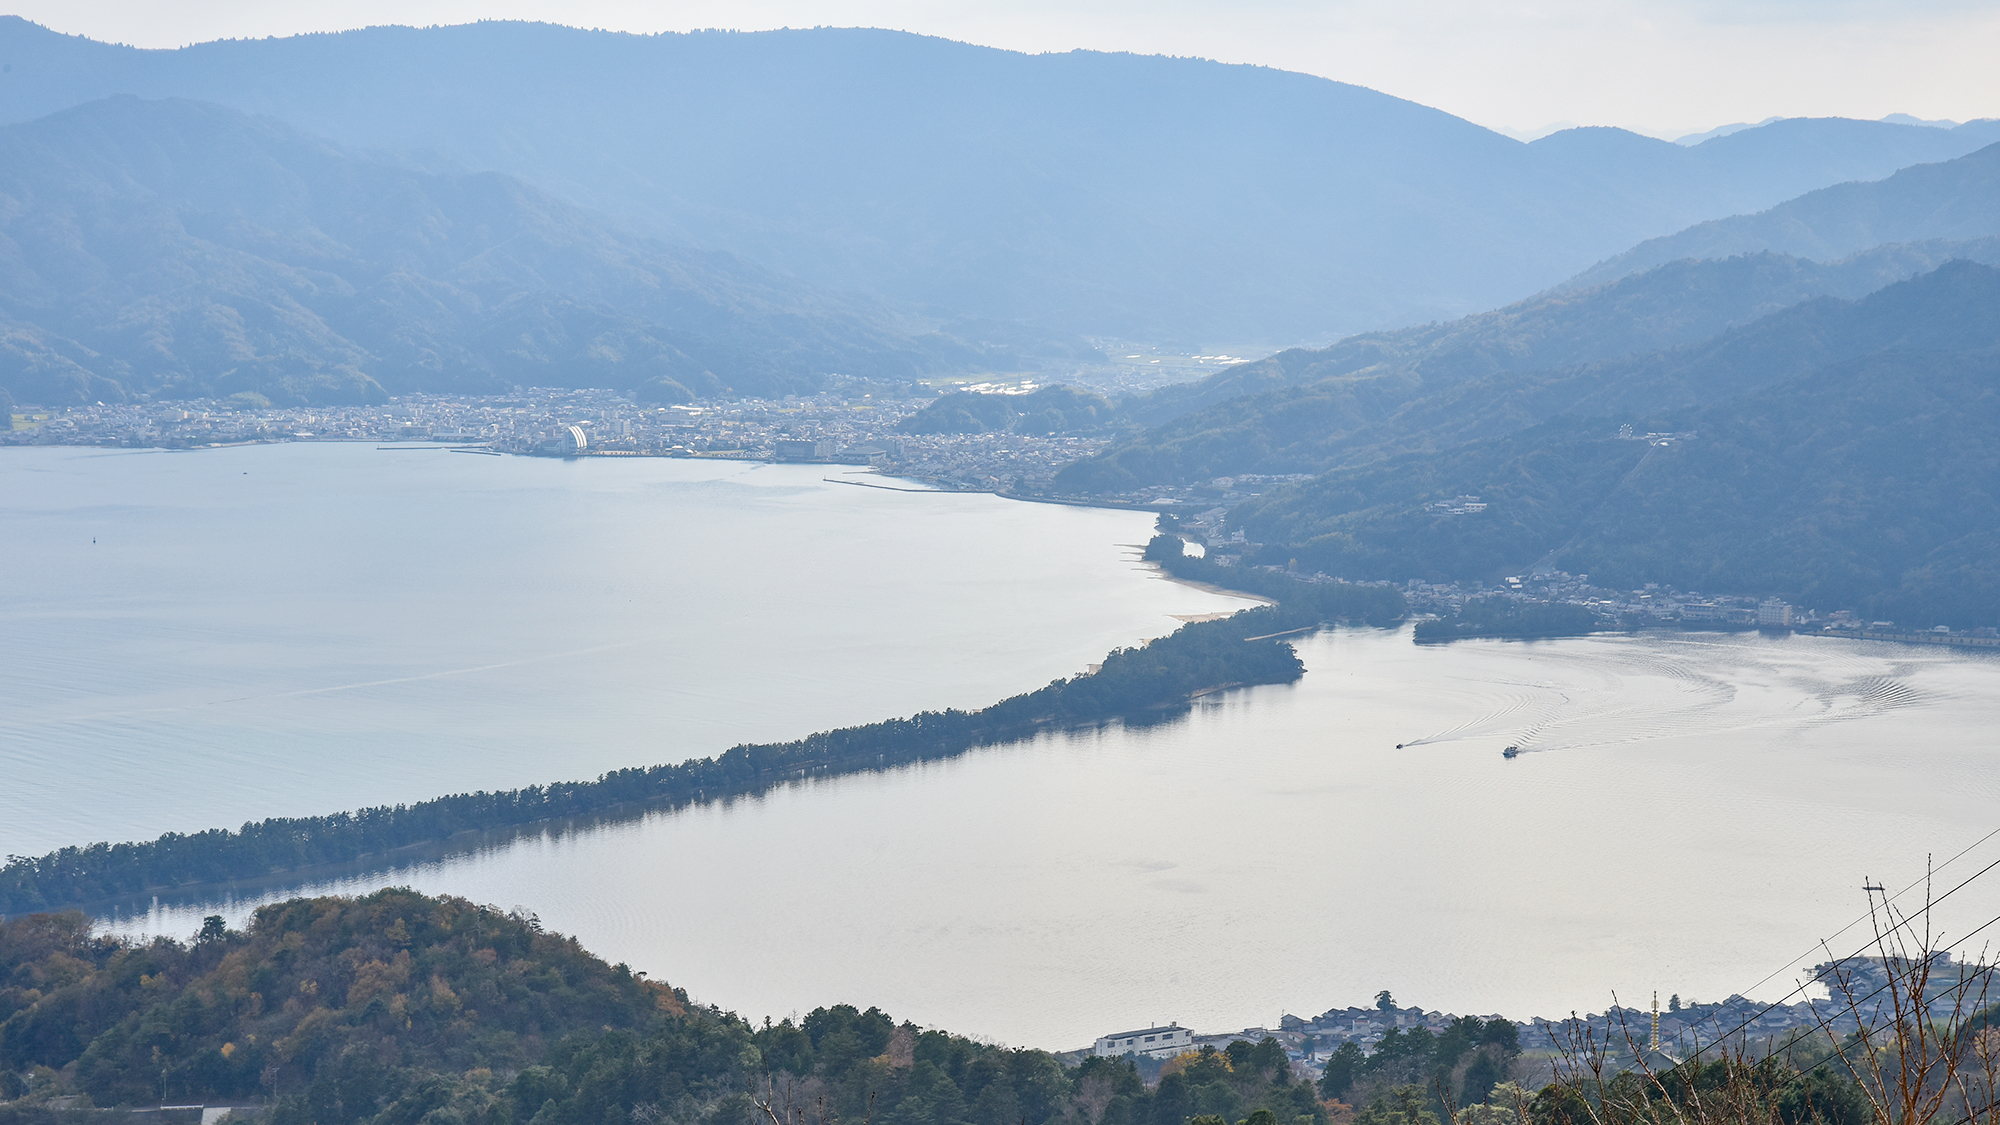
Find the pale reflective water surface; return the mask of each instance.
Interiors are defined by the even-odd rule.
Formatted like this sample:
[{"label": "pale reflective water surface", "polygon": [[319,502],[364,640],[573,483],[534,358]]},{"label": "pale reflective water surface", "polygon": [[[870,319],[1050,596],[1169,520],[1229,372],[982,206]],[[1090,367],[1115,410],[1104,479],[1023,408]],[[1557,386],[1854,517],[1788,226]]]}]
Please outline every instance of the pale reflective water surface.
[{"label": "pale reflective water surface", "polygon": [[[1794,981],[1786,966],[1855,918],[1863,876],[1899,886],[1992,831],[2000,803],[2000,659],[1945,650],[1806,638],[1665,634],[1418,648],[1405,633],[1350,629],[1300,641],[1310,672],[1300,683],[1208,698],[1186,719],[1145,729],[1105,728],[979,751],[951,762],[793,785],[762,797],[666,813],[319,885],[351,892],[399,882],[533,911],[594,949],[755,1017],[845,1000],[1004,1041],[1069,1048],[1116,1027],[1173,1019],[1210,1031],[1395,993],[1400,1001],[1464,1012],[1555,1015],[1668,992],[1709,1000],[1739,991],[1775,999]],[[945,636],[905,669],[915,706],[978,701],[960,658],[998,666],[1068,632],[1093,599],[1166,596],[1172,612],[1193,612],[1200,595],[1147,579],[1109,545],[1142,537],[1144,520],[1072,533],[1083,545],[1061,558],[1089,594],[1023,615],[1020,649],[957,654]],[[1022,546],[1022,561],[1064,548],[1037,508],[969,498],[924,498],[881,523],[914,523],[902,545],[936,535],[959,557]],[[542,695],[479,697],[499,715],[460,719],[556,742],[563,762],[597,751],[587,711],[562,711],[573,732],[544,723]],[[121,930],[186,934],[216,910],[237,918],[274,893],[167,905],[116,920]],[[1944,904],[1937,921],[1953,937],[2000,913],[2000,885],[1989,875]],[[890,616],[845,617],[858,652],[920,646]],[[1941,888],[2000,855],[1991,839],[1945,870]],[[801,506],[855,504],[848,489],[806,483]],[[1003,689],[996,696],[1096,658],[1064,655]],[[545,573],[588,568],[528,551]],[[329,804],[274,783],[268,789],[316,810]],[[382,765],[368,783],[423,784]],[[599,757],[605,765],[665,756],[624,750]],[[556,593],[581,614],[596,600],[582,590]],[[957,588],[962,601],[987,597],[992,578]],[[822,658],[822,673],[851,684],[851,666]],[[942,698],[921,699],[930,660]],[[909,710],[871,696],[871,717]],[[754,686],[715,678],[740,698],[755,700]],[[524,464],[523,473],[597,468]],[[992,519],[1029,521],[989,535]]]},{"label": "pale reflective water surface", "polygon": [[976,707],[1081,670],[1111,647],[1172,631],[1175,618],[1249,603],[1160,580],[1136,561],[1150,515],[826,484],[846,467],[604,457],[573,462],[319,443],[175,453],[74,449],[0,449],[0,855],[424,798],[447,792],[578,778],[932,708]]}]

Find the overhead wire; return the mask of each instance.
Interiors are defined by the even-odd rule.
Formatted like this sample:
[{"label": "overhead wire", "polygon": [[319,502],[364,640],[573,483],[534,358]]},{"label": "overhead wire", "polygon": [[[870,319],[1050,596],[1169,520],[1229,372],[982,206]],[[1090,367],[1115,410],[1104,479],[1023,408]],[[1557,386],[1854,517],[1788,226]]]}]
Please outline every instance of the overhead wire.
[{"label": "overhead wire", "polygon": [[[1969,988],[1973,980],[1982,977],[1990,977],[1999,967],[1981,965],[1977,973],[1961,977],[1951,990],[1963,990]],[[2000,923],[2000,915],[1996,915],[1946,947],[1942,952],[1949,952],[1986,929]],[[1817,1062],[1799,1071],[1799,1076],[1804,1077],[1835,1059],[1845,1060],[1845,1055],[1836,1042],[1835,1050]],[[1854,1009],[1888,989],[1891,983],[1886,982],[1859,1000],[1850,1002],[1850,1009]],[[1968,1114],[1943,1125],[1967,1125],[1972,1119],[1972,1115]],[[1954,1000],[1954,1005],[1962,1007],[1964,1000],[1963,994]]]},{"label": "overhead wire", "polygon": [[[1845,926],[1819,941],[1816,946],[1795,957],[1739,993],[1745,996],[1785,971],[1850,930],[1873,917],[1873,910],[1858,916]],[[2000,828],[1995,828],[1931,870],[1925,877],[1914,880],[1895,894],[1884,900],[1885,905],[1894,902],[1917,887],[1926,883],[1935,875],[2000,833]]]},{"label": "overhead wire", "polygon": [[[1843,962],[1865,955],[1871,947],[1878,947],[1882,939],[1897,932],[1918,918],[1926,915],[1938,905],[1974,881],[2000,865],[2000,859],[1995,859],[1943,894],[1926,902],[1923,908],[1914,914],[1906,915],[1876,937],[1875,944],[1864,946],[1838,961]],[[1767,1005],[1732,1030],[1719,1037],[1715,1042],[1723,1042],[1739,1033],[1764,1015],[1780,1006],[1793,996],[1803,992],[1808,985],[1802,980],[1777,1000]],[[1971,932],[1977,933],[2000,920],[2000,915]],[[1706,1047],[1698,1045],[1690,1060],[1697,1059]],[[1879,988],[1867,998],[1880,994],[1883,988]]]},{"label": "overhead wire", "polygon": [[[2000,865],[2000,858],[1996,858],[1942,894],[1926,902],[1922,909],[1913,914],[1903,916],[1902,920],[1896,922],[1887,930],[1877,935],[1874,945],[1879,945],[1882,939],[1897,932],[1918,918],[1926,915],[1934,908],[1971,883]],[[1802,992],[1808,985],[1802,980],[1777,1000],[1766,1005],[1734,1028],[1719,1036],[1708,1045],[1698,1045],[1687,1061],[1691,1062],[1699,1058],[1702,1053],[1715,1043],[1725,1042],[1741,1032],[1764,1015],[1782,1005],[1793,996]],[[1996,834],[2000,834],[2000,829],[1997,829],[1946,861],[1946,866]],[[1973,935],[2000,921],[2000,915],[1972,931],[1959,941],[1967,940]],[[1866,945],[1838,961],[1846,961],[1865,955],[1871,946]],[[1836,937],[1857,925],[1861,921],[1874,916],[1872,910],[1869,915],[1864,916],[1835,933]],[[1924,879],[1914,882],[1897,893],[1895,897],[1900,897],[1920,883],[1929,882],[1928,876]],[[1795,964],[1800,958],[1793,958],[1785,967]],[[1879,994],[1882,989],[1878,989],[1865,1000]],[[1776,976],[1775,972],[1763,979],[1769,980],[1771,976]],[[1609,1026],[1607,1020],[1607,1043],[1609,1035]],[[1776,972],[1783,972],[1782,968]]]},{"label": "overhead wire", "polygon": [[[2000,966],[1986,966],[1982,965],[1976,973],[1963,977],[1947,991],[1968,989],[1973,981],[1981,977],[1989,977],[2000,970]],[[1990,927],[2000,923],[2000,915],[1996,915],[1938,952],[1949,952]],[[1846,1059],[1837,1042],[1834,1050],[1823,1058],[1798,1072],[1801,1078],[1836,1059]],[[1867,995],[1850,1002],[1850,1010],[1858,1009],[1860,1005],[1889,989],[1890,983],[1886,982]],[[1676,1060],[1675,1065],[1667,1073],[1693,1062],[1706,1047],[1701,1047],[1686,1060]],[[1973,1117],[1969,1114],[1942,1125],[1967,1125]],[[1962,995],[1953,1002],[1957,1005],[1963,1005],[1964,999]],[[1723,1036],[1713,1042],[1726,1042],[1728,1036]],[[1735,1029],[1740,1031],[1747,1023]],[[1737,1032],[1731,1031],[1728,1035],[1732,1036]]]}]

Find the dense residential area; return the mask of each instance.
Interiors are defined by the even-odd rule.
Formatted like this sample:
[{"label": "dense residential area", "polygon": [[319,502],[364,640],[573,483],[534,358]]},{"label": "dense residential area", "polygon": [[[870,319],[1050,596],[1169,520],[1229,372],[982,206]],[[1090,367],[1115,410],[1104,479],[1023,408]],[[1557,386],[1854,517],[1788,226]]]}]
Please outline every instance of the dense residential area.
[{"label": "dense residential area", "polygon": [[139,448],[190,449],[269,441],[361,441],[435,444],[458,449],[541,455],[713,457],[872,466],[912,480],[960,490],[1041,491],[1060,467],[1101,450],[1109,439],[1090,435],[1042,435],[1009,431],[910,434],[898,427],[930,399],[876,398],[869,391],[718,401],[669,406],[646,405],[614,391],[533,388],[511,396],[475,397],[410,395],[379,405],[274,408],[259,396],[180,402],[100,404],[54,411],[30,404],[14,408],[11,431],[0,433],[0,445],[104,445]]}]

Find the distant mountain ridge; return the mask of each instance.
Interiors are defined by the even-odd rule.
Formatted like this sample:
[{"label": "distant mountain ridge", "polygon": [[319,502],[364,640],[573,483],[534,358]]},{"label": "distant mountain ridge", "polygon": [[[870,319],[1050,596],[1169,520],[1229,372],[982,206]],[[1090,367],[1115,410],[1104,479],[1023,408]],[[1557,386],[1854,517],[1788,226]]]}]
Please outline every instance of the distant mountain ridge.
[{"label": "distant mountain ridge", "polygon": [[[1830,265],[1769,253],[1711,261],[1678,261],[1584,291],[1555,291],[1512,306],[1441,325],[1358,335],[1326,349],[1291,351],[1119,403],[1120,417],[1148,428],[1094,458],[1069,466],[1056,478],[1057,487],[1083,493],[1196,483],[1233,473],[1307,473],[1414,449],[1436,449],[1529,426],[1568,411],[1692,404],[1708,393],[1671,357],[1685,354],[1701,365],[1733,356],[1730,331],[1792,308],[1808,322],[1815,297],[1856,298],[1960,258],[2000,263],[2000,238],[1981,241],[1884,246]],[[1779,379],[1844,331],[1834,322],[1823,339],[1807,333],[1796,355],[1770,357],[1776,367],[1760,376],[1746,359],[1727,361],[1736,379]],[[1648,399],[1647,379],[1661,377],[1658,396]]]},{"label": "distant mountain ridge", "polygon": [[1588,288],[1680,258],[1718,258],[1766,250],[1817,259],[1841,258],[1884,243],[1981,239],[2000,236],[2000,142],[1954,160],[1908,167],[1879,182],[1845,183],[1816,190],[1761,212],[1708,221],[1669,236],[1648,240],[1575,276],[1563,288]]},{"label": "distant mountain ridge", "polygon": [[2000,121],[1971,122],[1954,130],[1885,134],[1882,129],[1925,128],[1840,118],[1784,118],[1689,146],[1603,126],[1567,129],[1532,142],[1531,147],[1550,159],[1564,161],[1577,176],[1597,179],[1606,190],[1640,193],[1664,214],[1678,200],[1701,199],[1730,213],[1754,211],[1834,183],[1877,180],[1886,175],[1883,164],[1898,162],[1899,167],[1965,155],[2000,140]]},{"label": "distant mountain ridge", "polygon": [[918,338],[870,302],[832,296],[725,255],[632,236],[596,216],[498,173],[438,173],[362,156],[289,127],[210,104],[114,97],[0,131],[0,380],[18,401],[55,405],[143,393],[182,398],[252,391],[279,402],[357,402],[409,390],[489,394],[522,385],[614,387],[669,401],[726,390],[772,394],[816,386],[827,372],[895,379],[993,361],[995,354],[934,333]]},{"label": "distant mountain ridge", "polygon": [[1220,343],[1311,340],[1462,315],[1534,293],[1643,239],[1844,180],[1879,178],[1907,165],[1959,156],[1978,141],[1948,130],[1873,122],[1786,120],[1689,148],[1613,130],[1570,130],[1527,146],[1446,114],[1356,86],[1256,67],[1086,52],[1032,56],[898,33],[857,29],[635,36],[508,22],[207,43],[175,51],[144,51],[95,42],[0,18],[0,120],[26,120],[115,93],[196,98],[270,116],[347,145],[418,153],[423,167],[502,171],[669,240],[725,250],[808,283],[1039,330]]}]

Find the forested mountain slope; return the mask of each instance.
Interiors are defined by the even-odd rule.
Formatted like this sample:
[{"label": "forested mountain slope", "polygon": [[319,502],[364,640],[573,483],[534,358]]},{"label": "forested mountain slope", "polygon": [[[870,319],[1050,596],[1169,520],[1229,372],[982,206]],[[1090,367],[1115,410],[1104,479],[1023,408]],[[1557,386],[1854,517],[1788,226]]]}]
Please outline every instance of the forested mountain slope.
[{"label": "forested mountain slope", "polygon": [[725,389],[772,394],[812,386],[828,371],[897,378],[991,360],[981,351],[935,335],[915,340],[867,301],[834,297],[727,255],[633,237],[589,213],[500,173],[435,173],[354,153],[281,124],[210,104],[115,97],[0,130],[0,377],[17,401],[54,405],[148,393],[179,398],[253,391],[280,402],[354,402],[410,390],[492,393],[520,385],[620,387],[671,400]]},{"label": "forested mountain slope", "polygon": [[519,1070],[544,1061],[552,1044],[578,1032],[645,1027],[685,1010],[685,996],[592,957],[570,939],[540,932],[539,924],[456,899],[436,899],[390,889],[358,900],[299,900],[260,909],[246,934],[213,929],[189,946],[163,941],[136,945],[94,936],[83,913],[17,916],[0,923],[0,1076],[18,1088],[0,1091],[0,1101],[51,1089],[21,1090],[23,1074],[105,1106],[276,1097],[287,1099],[287,1120],[352,1121],[368,1117],[424,1079],[476,1068]]},{"label": "forested mountain slope", "polygon": [[[1248,501],[1230,516],[1271,554],[1352,578],[1490,579],[1545,563],[1615,588],[1662,581],[1687,589],[1773,594],[1824,610],[1850,608],[1911,626],[2000,624],[2000,283],[2000,273],[1966,265],[1984,275],[1958,295],[1984,301],[1984,331],[1960,334],[1859,332],[1800,361],[1807,370],[1697,409],[1592,417],[1574,413],[1498,438],[1331,472]],[[1742,341],[1746,353],[1783,354],[1800,345],[1804,318],[1784,317],[1764,325],[1761,341]],[[1487,508],[1459,516],[1426,512],[1425,505],[1461,495],[1479,496]],[[1944,305],[1934,319],[1950,320],[1973,310]],[[1838,327],[1836,315],[1811,320],[1823,332]],[[1947,297],[1912,285],[1907,298]],[[1680,434],[1664,441],[1645,441],[1647,432]],[[1620,437],[1621,421],[1639,437]],[[1702,369],[1692,355],[1682,371]]]},{"label": "forested mountain slope", "polygon": [[810,282],[1050,329],[1194,342],[1303,341],[1460,315],[1534,293],[1636,242],[1719,216],[1761,208],[1814,188],[1962,155],[1981,142],[1967,133],[1877,122],[1792,119],[1687,148],[1614,130],[1576,130],[1525,145],[1444,113],[1358,87],[1299,74],[1195,60],[1080,52],[1032,56],[887,31],[841,29],[634,36],[519,23],[367,30],[146,51],[66,37],[14,18],[0,21],[0,119],[25,120],[115,93],[198,98],[277,118],[346,144],[433,152],[470,170],[499,170],[673,240],[724,249]]},{"label": "forested mountain slope", "polygon": [[[1179,1125],[1199,1111],[1264,1125],[1326,1125],[1327,1112],[1312,1084],[1294,1079],[1284,1049],[1274,1040],[1204,1050],[1149,1089],[1128,1060],[1092,1059],[1070,1069],[1045,1050],[1003,1048],[839,1003],[758,1027],[730,1012],[690,1004],[683,993],[601,960],[526,916],[393,888],[358,899],[296,899],[259,908],[244,933],[210,926],[193,942],[132,943],[93,936],[83,914],[32,915],[0,921],[0,1120],[25,1124],[62,1121],[51,1099],[80,1097],[100,1107],[269,1102],[271,1125],[605,1125],[609,1122],[769,1123],[755,1099],[769,1098],[775,1116],[920,1125]],[[1486,1052],[1488,1072],[1520,1049],[1512,1024],[1473,1020],[1443,1064],[1448,1089],[1455,1061]]]},{"label": "forested mountain slope", "polygon": [[[1291,351],[1120,403],[1120,416],[1142,423],[1164,415],[1163,422],[1058,475],[1057,486],[1085,493],[1191,483],[1227,474],[1314,472],[1403,450],[1437,448],[1534,424],[1567,410],[1636,410],[1695,403],[1797,372],[1835,351],[1885,346],[1866,342],[1937,330],[1947,336],[1991,331],[1976,271],[1890,291],[1881,287],[1949,260],[1978,257],[2000,264],[2000,238],[1978,242],[1884,246],[1831,265],[1767,253],[1713,261],[1680,261],[1583,291],[1557,292],[1448,324],[1356,336],[1327,349]],[[1952,322],[1929,314],[1927,284],[1944,299],[1970,303],[1970,318]],[[1790,316],[1789,328],[1750,330],[1751,321]],[[1855,315],[1838,299],[1876,292]]]},{"label": "forested mountain slope", "polygon": [[1993,144],[1958,159],[1907,168],[1879,182],[1844,183],[1814,191],[1764,211],[1705,222],[1672,235],[1648,240],[1577,275],[1566,286],[1590,287],[1679,258],[1712,258],[1770,250],[1817,259],[1839,258],[1882,243],[2000,237],[2000,144]]}]

